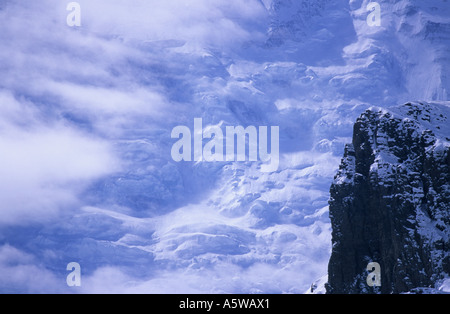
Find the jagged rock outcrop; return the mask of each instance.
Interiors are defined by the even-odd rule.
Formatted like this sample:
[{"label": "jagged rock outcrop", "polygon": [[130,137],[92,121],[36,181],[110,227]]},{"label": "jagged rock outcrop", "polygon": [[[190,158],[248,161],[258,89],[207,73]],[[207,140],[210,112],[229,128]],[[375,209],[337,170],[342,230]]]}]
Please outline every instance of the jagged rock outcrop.
[{"label": "jagged rock outcrop", "polygon": [[[432,104],[410,103],[389,109],[371,108],[361,115],[354,127],[353,143],[348,145],[339,170],[331,187],[330,214],[332,225],[332,253],[329,264],[327,293],[398,293],[416,291],[426,288],[435,288],[438,283],[450,275],[450,110],[449,103]],[[366,280],[369,274],[366,266],[371,262],[377,262],[381,267],[381,287],[369,287]]]}]

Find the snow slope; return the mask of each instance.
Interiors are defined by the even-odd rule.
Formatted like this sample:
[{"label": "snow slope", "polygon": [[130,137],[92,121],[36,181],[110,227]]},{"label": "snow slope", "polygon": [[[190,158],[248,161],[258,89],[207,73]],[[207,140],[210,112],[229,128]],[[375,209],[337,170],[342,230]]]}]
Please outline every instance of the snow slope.
[{"label": "snow slope", "polygon": [[[0,292],[77,292],[64,285],[68,262],[79,262],[83,270],[82,292],[304,293],[316,279],[325,275],[331,250],[331,228],[328,216],[329,189],[357,116],[372,105],[387,107],[415,99],[447,101],[450,84],[447,75],[449,67],[449,5],[444,1],[381,1],[382,26],[370,29],[366,22],[368,0],[300,1],[279,0],[227,1],[142,1],[81,1],[82,27],[73,29],[66,25],[66,5],[55,0],[44,0],[27,5],[11,1],[0,3],[0,67],[3,74],[0,79],[0,188]],[[274,173],[261,173],[258,162],[174,163],[169,152],[174,142],[170,135],[174,126],[183,125],[193,128],[193,119],[202,117],[205,125],[280,126],[280,168]],[[27,282],[20,274],[34,271],[42,269],[42,279]]]}]

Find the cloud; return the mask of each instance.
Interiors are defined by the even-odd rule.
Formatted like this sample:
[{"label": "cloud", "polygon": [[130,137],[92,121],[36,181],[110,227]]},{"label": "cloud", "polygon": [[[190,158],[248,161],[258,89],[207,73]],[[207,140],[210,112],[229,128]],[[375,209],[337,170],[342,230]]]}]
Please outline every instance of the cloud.
[{"label": "cloud", "polygon": [[42,266],[33,256],[22,251],[10,245],[0,246],[0,293],[57,293],[67,291],[64,286],[65,281],[64,277],[60,278]]},{"label": "cloud", "polygon": [[80,2],[83,12],[85,27],[95,32],[121,35],[127,38],[134,38],[142,40],[154,41],[172,39],[179,39],[199,45],[218,45],[228,46],[254,38],[257,33],[249,31],[247,26],[257,24],[267,12],[259,1],[220,0],[216,1],[201,0],[193,1],[174,0],[164,1],[153,0],[149,1],[139,0],[131,2],[122,0],[106,1],[87,1],[81,0]]},{"label": "cloud", "polygon": [[110,145],[106,142],[91,135],[85,134],[59,122],[51,122],[45,125],[41,119],[40,112],[30,104],[18,101],[9,94],[2,92],[0,96],[0,105],[2,109],[2,115],[0,121],[0,224],[21,224],[33,221],[43,221],[58,213],[62,207],[73,204],[77,201],[77,195],[88,181],[118,170],[119,164]]},{"label": "cloud", "polygon": [[[257,263],[247,268],[242,267],[225,262],[218,262],[213,267],[205,268],[198,268],[180,269],[169,271],[161,271],[152,279],[135,278],[126,274],[120,269],[116,267],[108,267],[100,268],[91,275],[83,279],[82,292],[90,294],[116,294],[177,294],[181,293],[196,294],[202,294],[257,293],[271,293],[275,294],[284,293],[304,293],[314,279],[322,274],[322,270],[326,265],[319,263],[307,263],[299,261],[292,261],[289,265],[282,267],[276,264],[264,263]],[[299,274],[309,274],[302,278]],[[306,287],[301,291],[298,287]]]},{"label": "cloud", "polygon": [[[19,38],[15,38],[14,44],[23,47],[27,45],[25,38],[34,38],[43,44],[58,40],[61,48],[72,41],[76,45],[65,47],[75,50],[85,47],[92,47],[94,43],[91,36],[105,39],[119,37],[127,41],[132,40],[147,41],[182,40],[195,47],[220,47],[226,49],[232,49],[246,41],[264,38],[267,26],[268,11],[259,0],[242,1],[238,0],[170,0],[166,1],[152,0],[98,0],[94,1],[84,0],[77,0],[81,8],[81,31],[86,41],[84,43],[77,40],[76,29],[71,29],[66,23],[67,16],[70,12],[66,10],[67,3],[56,0],[41,0],[33,3],[16,3],[8,2],[0,13],[3,21],[0,23],[7,27],[3,36],[7,37],[20,34]],[[46,45],[42,45],[35,50],[47,50]],[[109,57],[100,54],[89,56],[94,57]]]}]

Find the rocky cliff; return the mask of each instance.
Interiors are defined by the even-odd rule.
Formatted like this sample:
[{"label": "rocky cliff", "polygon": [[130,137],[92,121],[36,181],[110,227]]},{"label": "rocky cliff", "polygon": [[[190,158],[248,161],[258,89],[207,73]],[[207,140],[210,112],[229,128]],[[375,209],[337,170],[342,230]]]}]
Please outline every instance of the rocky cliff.
[{"label": "rocky cliff", "polygon": [[[332,254],[329,264],[327,293],[395,293],[423,291],[436,288],[450,273],[450,109],[447,103],[409,103],[388,109],[371,108],[359,117],[354,127],[353,143],[347,146],[339,170],[331,187],[330,214],[332,225]],[[369,286],[366,280],[369,274],[367,267],[373,261],[380,265],[381,286]]]}]

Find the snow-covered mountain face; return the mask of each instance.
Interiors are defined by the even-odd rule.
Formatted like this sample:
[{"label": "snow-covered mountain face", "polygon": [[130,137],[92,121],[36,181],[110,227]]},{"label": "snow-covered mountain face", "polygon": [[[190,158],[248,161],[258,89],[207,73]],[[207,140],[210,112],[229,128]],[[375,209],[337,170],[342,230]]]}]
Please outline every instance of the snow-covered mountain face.
[{"label": "snow-covered mountain face", "polygon": [[[2,73],[0,83],[0,292],[220,292],[235,293],[258,292],[273,293],[306,291],[312,282],[326,274],[331,250],[331,226],[328,215],[329,189],[358,115],[372,105],[387,107],[415,99],[448,101],[450,56],[450,4],[446,1],[380,1],[380,26],[368,26],[368,1],[266,0],[164,1],[80,0],[81,27],[67,26],[67,2],[42,0],[31,3],[0,2],[0,66]],[[184,126],[194,130],[194,118],[202,118],[204,126],[280,126],[280,164],[277,172],[263,173],[259,162],[175,162],[171,155],[173,127]],[[66,286],[66,264],[76,262],[82,266],[82,286],[78,291]]]}]

